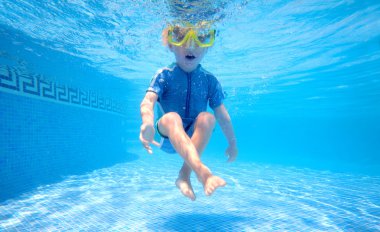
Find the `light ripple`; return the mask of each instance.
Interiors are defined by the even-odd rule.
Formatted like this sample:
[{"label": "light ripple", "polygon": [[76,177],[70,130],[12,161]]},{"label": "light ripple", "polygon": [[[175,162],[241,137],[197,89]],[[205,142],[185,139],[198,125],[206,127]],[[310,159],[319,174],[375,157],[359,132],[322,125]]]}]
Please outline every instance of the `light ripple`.
[{"label": "light ripple", "polygon": [[[377,230],[380,223],[379,210],[380,179],[375,177],[317,171],[313,170],[239,162],[229,165],[213,159],[205,159],[214,172],[226,179],[228,185],[224,188],[220,189],[211,197],[204,196],[202,186],[192,178],[197,199],[194,203],[183,197],[174,185],[175,179],[182,161],[176,156],[169,156],[159,152],[152,156],[142,156],[137,162],[119,164],[110,168],[102,169],[80,176],[70,176],[60,183],[44,186],[17,199],[9,200],[0,206],[0,229],[8,231],[16,230],[28,231],[37,229],[44,230],[117,230],[121,231],[136,230],[186,230],[197,228],[214,228],[224,231],[234,228],[245,231],[254,230],[272,230],[323,231],[327,230],[344,231],[348,229],[361,230]],[[185,222],[185,217],[195,221],[197,225]]]}]

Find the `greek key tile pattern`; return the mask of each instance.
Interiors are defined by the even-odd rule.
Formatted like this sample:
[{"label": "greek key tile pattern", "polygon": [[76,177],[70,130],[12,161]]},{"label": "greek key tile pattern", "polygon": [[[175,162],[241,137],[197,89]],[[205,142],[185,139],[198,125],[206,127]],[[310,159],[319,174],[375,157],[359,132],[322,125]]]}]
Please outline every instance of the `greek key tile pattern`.
[{"label": "greek key tile pattern", "polygon": [[117,101],[104,97],[92,91],[69,87],[68,86],[53,82],[46,79],[41,75],[35,74],[26,74],[12,67],[0,65],[0,91],[10,93],[32,97],[36,97],[42,100],[46,100],[78,106],[125,115],[125,107]]}]

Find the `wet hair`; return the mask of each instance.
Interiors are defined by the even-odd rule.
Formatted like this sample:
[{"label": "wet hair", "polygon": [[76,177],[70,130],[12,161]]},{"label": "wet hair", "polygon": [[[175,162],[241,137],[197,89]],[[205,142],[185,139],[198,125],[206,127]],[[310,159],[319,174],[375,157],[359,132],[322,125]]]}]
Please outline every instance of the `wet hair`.
[{"label": "wet hair", "polygon": [[167,0],[169,11],[171,13],[172,17],[178,19],[187,21],[193,23],[200,21],[220,20],[226,17],[222,11],[226,5],[230,1],[224,0],[220,1],[204,0]]}]

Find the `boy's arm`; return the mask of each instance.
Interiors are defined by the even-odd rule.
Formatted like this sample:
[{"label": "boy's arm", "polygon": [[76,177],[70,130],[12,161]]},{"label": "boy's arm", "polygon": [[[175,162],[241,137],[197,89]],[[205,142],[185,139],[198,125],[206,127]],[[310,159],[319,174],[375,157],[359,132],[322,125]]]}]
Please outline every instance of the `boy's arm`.
[{"label": "boy's arm", "polygon": [[149,91],[148,91],[145,96],[140,106],[140,111],[143,125],[144,124],[152,124],[153,126],[154,117],[154,113],[153,111],[154,105],[156,102],[158,98],[157,94],[153,92]]},{"label": "boy's arm", "polygon": [[155,129],[154,128],[154,113],[153,109],[158,97],[156,93],[148,91],[145,96],[140,106],[140,111],[142,120],[142,124],[140,130],[140,140],[142,143],[145,149],[151,154],[152,152],[152,148],[150,147],[150,143],[155,144],[153,145],[159,146],[159,144],[155,141],[154,140]]},{"label": "boy's arm", "polygon": [[233,128],[232,124],[231,119],[226,108],[225,108],[224,104],[221,104],[221,105],[215,108],[214,110],[215,116],[223,132],[227,139],[229,145],[226,151],[226,155],[229,157],[228,162],[231,162],[235,160],[238,152],[237,148],[236,139]]}]

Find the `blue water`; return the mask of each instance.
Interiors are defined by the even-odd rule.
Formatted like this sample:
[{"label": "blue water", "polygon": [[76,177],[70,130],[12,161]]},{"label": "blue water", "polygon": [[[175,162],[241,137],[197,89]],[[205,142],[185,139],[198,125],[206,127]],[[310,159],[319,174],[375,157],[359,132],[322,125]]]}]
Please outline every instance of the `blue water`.
[{"label": "blue water", "polygon": [[227,145],[220,128],[216,128],[212,138],[202,158],[214,173],[224,178],[228,184],[209,198],[204,195],[200,184],[192,177],[197,200],[192,202],[182,196],[174,184],[181,162],[180,156],[164,154],[157,149],[149,156],[139,144],[139,105],[150,79],[158,69],[171,63],[175,57],[161,44],[160,35],[165,23],[176,17],[189,17],[172,13],[168,0],[157,1],[95,1],[43,2],[5,1],[0,3],[0,141],[0,230],[11,231],[58,230],[113,231],[285,231],[380,231],[380,42],[380,4],[376,1],[219,1],[207,2],[188,1],[191,7],[199,10],[198,18],[215,19],[218,32],[215,45],[208,52],[201,65],[217,76],[228,96],[225,102],[233,122],[238,142],[239,154],[237,161],[231,164],[225,162],[224,151]]},{"label": "blue water", "polygon": [[269,231],[273,230],[306,231],[379,231],[379,201],[378,197],[380,178],[323,172],[306,169],[261,165],[240,162],[235,165],[228,165],[216,159],[205,159],[211,166],[215,173],[226,178],[228,186],[218,191],[211,197],[207,197],[203,194],[201,185],[193,178],[195,192],[197,199],[194,203],[183,197],[173,185],[177,170],[173,168],[181,165],[181,160],[175,156],[167,157],[162,153],[158,153],[156,157],[145,156],[135,162],[119,164],[110,168],[100,169],[85,175],[72,176],[57,184],[40,187],[29,195],[16,201],[10,201],[2,207],[1,215],[3,219],[1,226],[12,230],[29,231],[37,228],[47,230],[132,231],[247,231],[252,230]]}]

